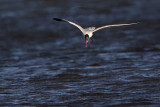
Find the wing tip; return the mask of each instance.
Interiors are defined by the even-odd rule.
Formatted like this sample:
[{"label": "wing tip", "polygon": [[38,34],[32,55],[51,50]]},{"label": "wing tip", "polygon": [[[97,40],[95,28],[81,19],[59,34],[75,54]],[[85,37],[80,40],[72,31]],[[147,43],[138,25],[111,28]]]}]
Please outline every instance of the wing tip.
[{"label": "wing tip", "polygon": [[136,22],[134,23],[130,23],[133,24],[139,24],[141,22]]},{"label": "wing tip", "polygon": [[53,20],[60,21],[64,21],[64,20],[57,18],[53,18]]}]

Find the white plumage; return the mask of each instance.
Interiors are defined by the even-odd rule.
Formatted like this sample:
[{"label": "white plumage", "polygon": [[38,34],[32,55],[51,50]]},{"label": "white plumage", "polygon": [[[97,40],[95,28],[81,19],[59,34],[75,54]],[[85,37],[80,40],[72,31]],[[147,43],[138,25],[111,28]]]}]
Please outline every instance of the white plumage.
[{"label": "white plumage", "polygon": [[79,25],[75,23],[64,19],[54,18],[53,19],[57,21],[62,21],[67,22],[75,26],[80,29],[84,36],[86,41],[86,46],[87,48],[87,44],[90,37],[91,38],[93,36],[93,32],[95,32],[102,29],[107,28],[114,27],[123,26],[137,24],[137,23],[122,24],[119,24],[107,25],[99,27],[98,28],[94,27],[84,28],[86,29],[83,28]]}]

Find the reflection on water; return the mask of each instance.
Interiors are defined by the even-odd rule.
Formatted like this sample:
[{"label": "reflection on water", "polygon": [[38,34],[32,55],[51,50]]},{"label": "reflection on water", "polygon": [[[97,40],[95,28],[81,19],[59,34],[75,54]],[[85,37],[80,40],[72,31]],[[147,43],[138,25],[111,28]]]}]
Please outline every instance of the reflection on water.
[{"label": "reflection on water", "polygon": [[[153,106],[160,106],[160,96],[160,63],[159,24],[159,0],[150,1],[144,0],[138,1],[140,0],[117,0],[116,2],[112,0],[104,0],[101,2],[87,0],[88,1],[83,2],[79,0],[75,1],[70,0],[60,1],[41,0],[37,1],[29,0],[23,0],[18,2],[6,0],[0,0],[0,18],[1,22],[0,27],[1,31],[0,32],[0,106],[74,106],[96,106],[144,106],[148,105]],[[87,48],[85,48],[84,38],[79,35],[81,35],[78,29],[64,23],[60,23],[52,21],[52,17],[56,17],[54,16],[70,19],[84,26],[100,26],[104,24],[124,23],[140,21],[140,24],[128,27],[108,29],[95,33]]]}]

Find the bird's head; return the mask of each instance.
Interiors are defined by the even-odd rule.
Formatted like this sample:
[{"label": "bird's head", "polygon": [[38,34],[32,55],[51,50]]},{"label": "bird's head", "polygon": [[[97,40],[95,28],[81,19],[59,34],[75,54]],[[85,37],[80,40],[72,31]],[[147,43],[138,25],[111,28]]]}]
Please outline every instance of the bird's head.
[{"label": "bird's head", "polygon": [[86,48],[88,43],[89,39],[89,35],[87,33],[85,36]]}]

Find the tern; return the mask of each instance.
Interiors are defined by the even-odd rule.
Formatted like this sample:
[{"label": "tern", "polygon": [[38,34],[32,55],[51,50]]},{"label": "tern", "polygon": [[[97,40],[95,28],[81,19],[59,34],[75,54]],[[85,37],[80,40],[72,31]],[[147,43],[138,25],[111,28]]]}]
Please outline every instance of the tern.
[{"label": "tern", "polygon": [[80,29],[80,30],[82,33],[85,39],[86,44],[86,48],[89,40],[93,35],[93,33],[99,30],[106,28],[116,27],[121,26],[125,26],[130,25],[137,24],[139,23],[135,23],[123,24],[115,24],[102,26],[97,28],[95,27],[90,27],[83,29],[85,28],[83,28],[79,25],[73,22],[69,21],[65,19],[55,18],[53,18],[53,20],[66,22],[75,26]]}]

